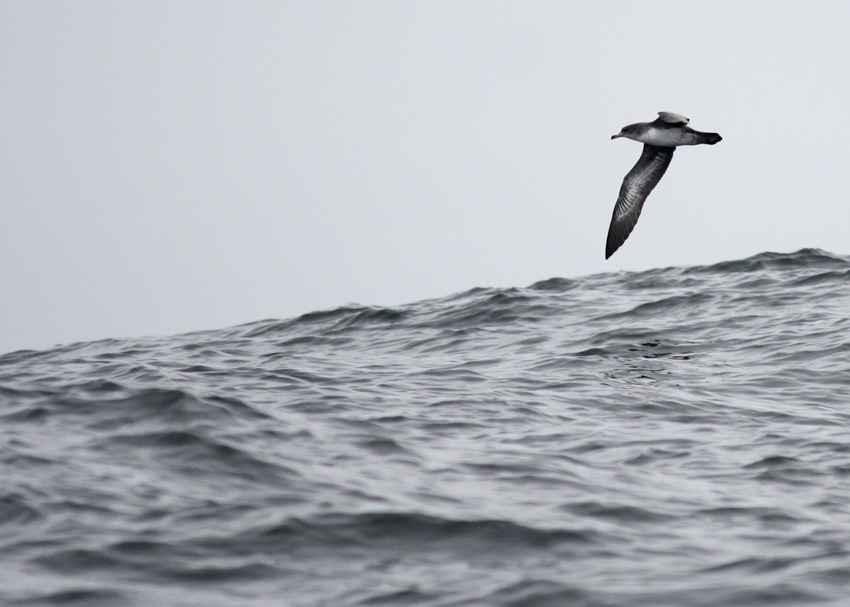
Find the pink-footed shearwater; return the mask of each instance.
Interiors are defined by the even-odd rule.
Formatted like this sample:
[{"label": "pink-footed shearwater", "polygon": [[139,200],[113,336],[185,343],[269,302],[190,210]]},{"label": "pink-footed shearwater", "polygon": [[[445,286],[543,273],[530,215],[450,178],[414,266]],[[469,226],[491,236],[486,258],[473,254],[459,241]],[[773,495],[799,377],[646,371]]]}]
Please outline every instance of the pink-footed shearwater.
[{"label": "pink-footed shearwater", "polygon": [[651,122],[639,123],[626,126],[617,135],[613,135],[612,139],[623,137],[644,143],[643,151],[637,163],[624,178],[613,213],[606,244],[606,260],[626,241],[638,220],[645,200],[667,170],[676,147],[681,145],[714,144],[722,140],[720,134],[699,132],[688,127],[689,119],[671,112],[658,112],[659,118]]}]

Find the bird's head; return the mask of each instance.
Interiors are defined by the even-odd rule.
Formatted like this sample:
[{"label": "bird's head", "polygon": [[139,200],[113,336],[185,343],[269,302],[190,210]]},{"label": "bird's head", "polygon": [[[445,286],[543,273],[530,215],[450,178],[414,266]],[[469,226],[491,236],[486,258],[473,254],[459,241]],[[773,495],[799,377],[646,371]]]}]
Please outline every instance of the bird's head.
[{"label": "bird's head", "polygon": [[623,137],[633,139],[635,135],[640,124],[634,124],[623,127],[619,133],[611,137],[612,140],[618,138]]}]

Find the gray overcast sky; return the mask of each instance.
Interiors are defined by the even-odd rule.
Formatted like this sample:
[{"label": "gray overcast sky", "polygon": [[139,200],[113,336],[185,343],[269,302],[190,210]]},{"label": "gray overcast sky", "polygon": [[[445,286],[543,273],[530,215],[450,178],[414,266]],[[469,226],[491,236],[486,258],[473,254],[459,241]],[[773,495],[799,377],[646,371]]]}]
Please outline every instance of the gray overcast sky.
[{"label": "gray overcast sky", "polygon": [[[0,3],[0,152],[3,168],[0,186],[0,352],[100,338],[168,334],[294,315],[352,303],[391,306],[483,286],[522,286],[551,277],[717,262],[763,252],[815,247],[846,254],[850,219],[846,115],[850,102],[850,2],[316,2],[6,2]],[[653,119],[659,109],[690,116],[694,128],[722,133],[722,144],[680,149],[628,242],[607,262],[603,259],[606,232],[620,183],[641,152],[641,143],[609,137],[626,124]]]}]

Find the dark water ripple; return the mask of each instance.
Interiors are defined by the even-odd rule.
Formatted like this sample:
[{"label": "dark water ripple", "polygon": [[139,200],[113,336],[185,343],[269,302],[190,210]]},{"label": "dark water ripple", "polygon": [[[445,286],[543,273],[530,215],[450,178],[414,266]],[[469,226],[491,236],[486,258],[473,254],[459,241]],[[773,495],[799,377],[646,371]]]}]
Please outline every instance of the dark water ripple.
[{"label": "dark water ripple", "polygon": [[163,338],[115,339],[0,356],[0,603],[14,605],[601,606],[847,605],[850,593],[850,259],[811,249],[698,267],[546,280],[524,289],[482,289],[393,309],[353,306],[225,329]]}]

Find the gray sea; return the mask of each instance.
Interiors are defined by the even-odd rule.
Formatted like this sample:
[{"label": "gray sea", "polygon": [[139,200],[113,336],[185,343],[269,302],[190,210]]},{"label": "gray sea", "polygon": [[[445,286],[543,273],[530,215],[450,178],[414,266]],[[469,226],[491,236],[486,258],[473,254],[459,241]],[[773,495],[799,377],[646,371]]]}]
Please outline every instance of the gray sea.
[{"label": "gray sea", "polygon": [[436,606],[850,606],[850,258],[808,248],[792,254],[766,253],[716,265],[546,280],[524,288],[475,290],[395,308],[353,306],[228,328],[168,337],[113,339],[0,356],[0,605],[329,606]]}]

